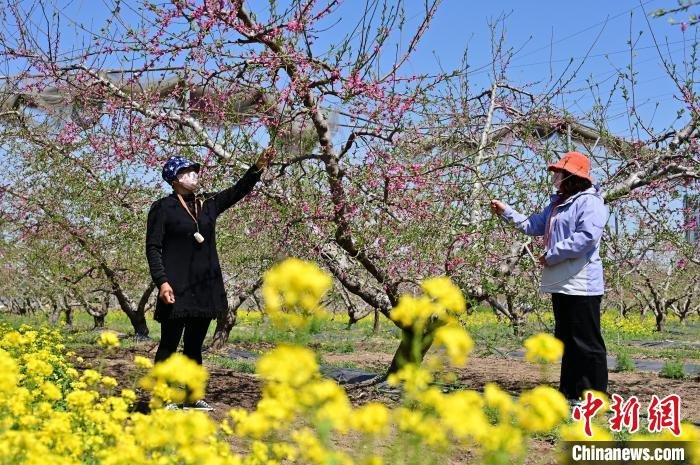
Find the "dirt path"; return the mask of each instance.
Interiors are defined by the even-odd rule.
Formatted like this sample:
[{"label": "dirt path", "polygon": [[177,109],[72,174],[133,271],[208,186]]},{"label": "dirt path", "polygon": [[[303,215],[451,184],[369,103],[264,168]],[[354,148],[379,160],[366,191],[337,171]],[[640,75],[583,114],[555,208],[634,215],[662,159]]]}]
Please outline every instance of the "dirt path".
[{"label": "dirt path", "polygon": [[[216,420],[222,420],[230,409],[242,407],[248,409],[253,409],[261,397],[261,382],[256,375],[236,372],[232,370],[210,366],[206,366],[210,376],[210,380],[207,387],[206,400],[216,409],[213,416]],[[76,349],[76,354],[84,359],[84,363],[76,363],[76,367],[80,369],[92,368],[97,369],[105,375],[113,376],[118,380],[121,387],[136,389],[140,373],[133,362],[135,356],[140,355],[150,358],[154,355],[145,348],[125,349],[121,348],[111,353],[105,353],[102,349],[94,348]]]},{"label": "dirt path", "polygon": [[[682,400],[681,414],[684,420],[700,423],[700,378],[681,380],[668,380],[651,373],[610,373],[610,392],[618,393],[625,398],[635,394],[640,400],[644,411],[653,393],[661,397],[673,393],[680,395]],[[458,372],[458,383],[468,388],[481,390],[487,382],[495,382],[508,391],[517,393],[541,383],[541,374],[531,365],[522,361],[493,356],[470,359],[468,366]],[[231,408],[253,409],[260,398],[261,384],[259,378],[255,375],[209,365],[205,362],[210,374],[210,380],[207,390],[206,400],[217,409],[211,414],[215,420],[221,421]],[[134,349],[123,349],[107,354],[98,348],[82,349],[75,351],[85,359],[83,363],[75,364],[81,369],[92,367],[118,379],[122,387],[134,387],[139,374],[133,363],[134,355],[141,355],[152,358],[154,352],[144,345]],[[382,372],[391,361],[391,356],[383,353],[361,351],[347,354],[324,354],[323,359],[326,363],[350,363],[371,371]],[[556,443],[541,439],[531,439],[528,446],[529,452],[525,461],[527,465],[557,463]],[[374,388],[349,390],[349,396],[353,404],[360,405],[372,400],[378,400],[393,405],[397,400]],[[468,451],[464,451],[460,456],[454,457],[451,463],[473,463],[476,458]],[[556,387],[559,366],[552,366],[545,379],[548,384]],[[256,350],[256,347],[247,346],[234,349]]]},{"label": "dirt path", "polygon": [[[683,420],[688,420],[700,424],[700,377],[678,380],[662,378],[654,373],[639,372],[629,373],[618,373],[610,372],[609,377],[609,392],[618,394],[626,399],[633,395],[638,397],[642,406],[641,410],[645,411],[651,398],[654,394],[662,398],[671,394],[678,394],[681,398],[681,413]],[[482,389],[487,382],[495,382],[505,389],[511,392],[519,392],[531,388],[540,383],[541,376],[538,370],[530,364],[526,362],[495,357],[472,358],[466,368],[460,371],[459,376],[460,382],[473,389]],[[559,366],[555,364],[545,378],[546,382],[554,387],[558,386]]]},{"label": "dirt path", "polygon": [[[681,380],[673,380],[662,378],[655,374],[639,372],[635,373],[610,373],[610,392],[619,394],[626,399],[633,395],[638,396],[644,412],[653,394],[662,397],[676,393],[682,398],[681,411],[683,420],[700,423],[700,377]],[[491,356],[470,358],[468,366],[458,372],[458,383],[467,388],[480,390],[489,382],[495,382],[508,392],[517,393],[542,383],[542,374],[530,364],[522,361]],[[210,380],[207,391],[207,399],[217,410],[216,417],[223,416],[229,409],[239,407],[252,409],[260,398],[261,383],[257,376],[208,365]],[[106,354],[99,349],[85,349],[77,351],[85,360],[80,368],[103,366],[104,373],[116,377],[122,386],[133,386],[138,375],[132,363],[135,354],[152,357],[145,346],[134,349],[120,349],[112,354]],[[380,372],[386,368],[391,360],[391,356],[385,353],[367,352],[356,352],[347,354],[324,354],[323,358],[326,363],[350,363],[371,371]],[[384,399],[382,393],[372,388],[354,390],[349,394],[354,404],[362,404],[370,400]],[[544,378],[546,383],[557,387],[559,366],[553,366]],[[393,399],[385,398],[386,403],[391,403]]]}]

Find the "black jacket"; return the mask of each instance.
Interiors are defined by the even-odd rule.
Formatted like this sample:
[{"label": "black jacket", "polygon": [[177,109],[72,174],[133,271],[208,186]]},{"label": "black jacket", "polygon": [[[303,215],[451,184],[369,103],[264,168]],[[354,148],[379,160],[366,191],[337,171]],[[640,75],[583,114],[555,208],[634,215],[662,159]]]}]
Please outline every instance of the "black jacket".
[{"label": "black jacket", "polygon": [[[166,319],[192,316],[214,318],[228,309],[228,303],[216,246],[215,230],[217,217],[240,200],[251,191],[260,178],[261,173],[253,165],[235,185],[220,192],[204,194],[203,201],[197,196],[202,205],[198,220],[200,233],[204,238],[203,244],[197,243],[193,236],[197,229],[193,219],[182,206],[175,193],[160,199],[153,203],[148,215],[146,237],[146,254],[152,279],[158,286],[167,281],[173,289],[175,297],[175,303],[171,305],[165,304],[158,297],[155,312],[155,318],[158,322]],[[182,196],[194,214],[194,195]]]}]

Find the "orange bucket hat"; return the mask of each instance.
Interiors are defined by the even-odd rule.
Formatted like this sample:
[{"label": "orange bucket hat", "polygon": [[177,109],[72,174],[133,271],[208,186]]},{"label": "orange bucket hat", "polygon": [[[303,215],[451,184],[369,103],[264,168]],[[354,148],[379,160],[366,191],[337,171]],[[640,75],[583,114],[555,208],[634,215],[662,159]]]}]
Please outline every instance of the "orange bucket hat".
[{"label": "orange bucket hat", "polygon": [[550,171],[565,171],[576,176],[589,180],[593,183],[594,179],[590,175],[590,160],[584,154],[573,151],[565,153],[561,159],[556,164],[549,164],[547,169]]}]

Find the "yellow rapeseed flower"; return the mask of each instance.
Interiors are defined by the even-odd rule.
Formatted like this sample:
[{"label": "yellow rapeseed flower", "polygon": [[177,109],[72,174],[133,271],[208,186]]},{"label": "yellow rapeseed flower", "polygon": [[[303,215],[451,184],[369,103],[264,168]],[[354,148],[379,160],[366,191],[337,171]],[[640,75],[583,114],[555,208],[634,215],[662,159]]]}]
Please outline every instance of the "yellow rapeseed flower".
[{"label": "yellow rapeseed flower", "polygon": [[421,283],[421,287],[424,292],[442,306],[449,312],[455,315],[463,313],[466,309],[466,302],[460,289],[446,276],[440,276],[427,279]]},{"label": "yellow rapeseed flower", "polygon": [[497,385],[493,383],[487,383],[484,389],[484,399],[488,407],[495,409],[500,413],[501,417],[508,415],[514,411],[514,402],[511,396]]},{"label": "yellow rapeseed flower", "polygon": [[310,463],[315,464],[333,463],[329,459],[330,452],[326,449],[320,440],[312,430],[308,428],[302,428],[293,432],[292,433],[292,439],[296,444],[300,454],[301,458]]},{"label": "yellow rapeseed flower", "polygon": [[569,404],[564,396],[558,391],[548,386],[541,385],[534,388],[521,394],[518,404],[517,414],[519,424],[528,431],[533,432],[545,432],[549,431],[569,416]]},{"label": "yellow rapeseed flower", "polygon": [[509,456],[519,456],[524,452],[523,435],[521,430],[508,423],[499,423],[499,424],[489,427],[486,434],[482,437],[481,444],[488,455],[500,452],[504,452]]},{"label": "yellow rapeseed flower", "polygon": [[466,308],[466,302],[459,288],[447,277],[436,277],[425,280],[421,285],[424,295],[416,297],[409,295],[400,295],[398,304],[392,309],[390,318],[403,327],[412,327],[419,331],[426,326],[429,320],[447,323],[454,320],[455,316],[462,314]]},{"label": "yellow rapeseed flower", "polygon": [[682,441],[686,442],[686,449],[690,454],[691,463],[694,465],[700,464],[700,428],[689,422],[683,422],[680,426],[680,435],[676,436],[668,429],[664,429],[662,433],[655,439],[663,441]]},{"label": "yellow rapeseed flower", "polygon": [[17,348],[29,343],[29,340],[23,336],[20,332],[16,331],[10,331],[4,335],[0,341],[0,348],[6,349]]},{"label": "yellow rapeseed flower", "polygon": [[401,431],[411,434],[420,439],[430,446],[445,446],[447,442],[447,435],[445,429],[435,416],[429,416],[424,412],[403,407],[398,407],[394,412],[397,427]]},{"label": "yellow rapeseed flower", "polygon": [[415,297],[408,295],[401,295],[398,303],[391,311],[390,317],[393,321],[398,323],[403,327],[423,328],[431,317],[442,318],[446,316],[446,312],[444,308],[437,305],[428,296]]},{"label": "yellow rapeseed flower", "polygon": [[91,369],[85,369],[79,380],[89,386],[93,385],[100,381],[101,377],[100,373],[95,370]]},{"label": "yellow rapeseed flower", "polygon": [[121,392],[121,397],[126,401],[130,403],[134,402],[136,400],[137,396],[135,392],[131,389],[123,389]]},{"label": "yellow rapeseed flower", "polygon": [[483,409],[485,404],[482,396],[478,393],[472,390],[462,390],[443,395],[441,400],[436,403],[435,408],[439,415],[440,419],[439,423],[450,430],[455,437],[460,438],[466,438],[470,437],[480,441],[487,433],[489,427],[489,423]]},{"label": "yellow rapeseed flower", "polygon": [[53,371],[53,367],[48,363],[43,360],[34,358],[30,358],[25,364],[27,373],[35,377],[44,378],[50,375]]},{"label": "yellow rapeseed flower", "polygon": [[[483,463],[509,463],[522,459],[523,446],[529,434],[557,427],[568,414],[568,404],[551,388],[541,387],[523,394],[517,402],[495,385],[486,385],[483,395],[471,389],[442,393],[442,387],[433,383],[433,374],[442,371],[445,366],[433,366],[431,370],[409,364],[390,377],[390,383],[401,384],[405,402],[395,409],[374,401],[354,409],[342,385],[321,377],[315,353],[305,348],[284,345],[262,356],[256,368],[264,383],[260,400],[253,410],[236,409],[219,423],[203,412],[154,410],[147,416],[129,409],[137,398],[135,391],[124,388],[119,395],[113,394],[117,381],[92,369],[79,373],[71,365],[59,332],[50,329],[35,330],[27,326],[15,330],[0,322],[0,447],[0,456],[8,463],[35,465],[46,463],[77,465],[88,462],[104,465],[146,464],[273,465],[290,462],[324,465],[403,463],[407,457],[397,452],[409,447],[427,460],[440,461],[457,449],[471,449]],[[433,330],[437,346],[444,346],[453,363],[463,364],[473,345],[467,333],[455,324],[455,314],[462,311],[460,291],[446,278],[434,278],[423,283],[424,296],[403,298],[394,315],[408,326],[422,326],[421,338]],[[150,370],[140,383],[150,391],[155,405],[165,402],[177,402],[202,396],[207,377],[205,369],[178,353],[165,362],[151,367],[148,358],[136,356],[134,364]],[[322,291],[298,291],[305,286],[280,282],[281,313],[289,311],[302,322],[316,311]],[[363,447],[352,447],[352,457],[335,446],[360,434]],[[682,438],[697,439],[697,428],[683,424]],[[576,423],[571,432],[562,427],[562,437],[583,431]],[[292,276],[291,271],[277,272],[280,279]],[[489,408],[499,412],[495,425],[490,413]],[[232,453],[231,444],[246,453]],[[393,434],[389,443],[379,436]],[[295,299],[285,300],[293,292],[297,292]],[[445,360],[440,350],[435,358]],[[17,344],[4,347],[8,340]]]},{"label": "yellow rapeseed flower", "polygon": [[19,381],[19,369],[14,359],[4,350],[0,349],[0,373],[3,373],[0,377],[0,393],[9,393],[15,389]]},{"label": "yellow rapeseed flower", "polygon": [[89,408],[97,398],[98,394],[93,391],[80,390],[76,390],[67,394],[66,401],[69,406],[74,409],[81,410],[85,410]]},{"label": "yellow rapeseed flower", "polygon": [[462,367],[466,365],[468,357],[472,350],[474,345],[473,341],[467,332],[461,326],[455,325],[448,325],[438,328],[435,332],[434,344],[438,346],[444,346],[453,366]]},{"label": "yellow rapeseed flower", "polygon": [[153,361],[145,357],[139,355],[135,355],[134,361],[135,365],[141,368],[148,369],[152,368],[154,365]]},{"label": "yellow rapeseed flower", "polygon": [[54,401],[58,400],[62,398],[62,394],[60,389],[54,384],[50,382],[44,382],[41,387],[42,392],[44,396],[47,400]]},{"label": "yellow rapeseed flower", "polygon": [[112,348],[119,347],[120,344],[119,339],[117,334],[111,331],[104,331],[100,334],[98,342],[100,346],[107,348]]},{"label": "yellow rapeseed flower", "polygon": [[290,444],[282,442],[279,442],[271,445],[271,451],[276,459],[281,460],[295,461],[297,456],[298,456],[298,452],[294,446]]},{"label": "yellow rapeseed flower", "polygon": [[388,426],[390,415],[388,408],[385,405],[378,402],[370,402],[352,412],[350,419],[350,424],[353,429],[360,432],[371,434],[384,434],[388,432]]},{"label": "yellow rapeseed flower", "polygon": [[324,379],[318,379],[308,384],[299,391],[296,397],[297,403],[314,417],[317,422],[321,422],[336,430],[343,431],[347,431],[352,408],[349,400],[343,388],[338,385],[334,380]]},{"label": "yellow rapeseed flower", "polygon": [[526,359],[531,362],[536,363],[548,363],[556,361],[562,357],[564,348],[563,343],[554,337],[546,333],[539,333],[539,334],[532,336],[525,340],[524,345],[526,349]]},{"label": "yellow rapeseed flower", "polygon": [[141,387],[150,391],[157,397],[164,401],[179,401],[183,400],[194,401],[203,398],[208,374],[204,368],[182,354],[175,353],[166,360],[155,365],[151,370],[140,382]]},{"label": "yellow rapeseed flower", "polygon": [[271,311],[292,310],[296,307],[309,311],[315,310],[320,300],[332,285],[332,278],[314,263],[295,258],[288,258],[270,269],[264,273],[262,292],[267,309]]},{"label": "yellow rapeseed flower", "polygon": [[408,364],[397,372],[390,375],[387,380],[390,385],[396,386],[403,383],[404,387],[409,394],[425,390],[433,379],[432,374],[426,370],[414,364]]},{"label": "yellow rapeseed flower", "polygon": [[[591,423],[591,428],[592,436],[590,437],[586,435],[584,429],[579,421],[562,426],[559,430],[560,436],[563,441],[569,441],[573,442],[584,441],[613,441],[613,436],[608,427],[603,427],[595,423]],[[631,437],[635,438],[636,434]]]},{"label": "yellow rapeseed flower", "polygon": [[112,388],[117,387],[118,383],[116,379],[112,377],[108,376],[103,376],[101,380],[101,382],[105,387]]},{"label": "yellow rapeseed flower", "polygon": [[317,378],[319,369],[315,354],[310,350],[302,347],[291,345],[281,345],[262,356],[256,364],[256,371],[267,383],[282,383],[294,387],[300,387],[307,383],[311,380]]},{"label": "yellow rapeseed flower", "polygon": [[253,412],[249,412],[244,409],[233,409],[228,413],[233,422],[233,428],[238,436],[259,439],[265,437],[273,428],[273,422],[267,416],[262,413],[257,411]]}]

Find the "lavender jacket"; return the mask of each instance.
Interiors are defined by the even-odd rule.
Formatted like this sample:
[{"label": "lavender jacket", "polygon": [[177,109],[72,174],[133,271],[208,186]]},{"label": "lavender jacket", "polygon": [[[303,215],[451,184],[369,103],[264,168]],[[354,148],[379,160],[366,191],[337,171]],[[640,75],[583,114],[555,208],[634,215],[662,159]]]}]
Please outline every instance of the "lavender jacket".
[{"label": "lavender jacket", "polygon": [[546,223],[550,220],[550,237],[545,258],[548,266],[543,268],[540,291],[548,293],[559,293],[573,295],[602,295],[604,291],[603,269],[599,253],[600,241],[609,213],[597,187],[592,187],[570,197],[552,211],[553,204],[559,199],[559,194],[552,195],[549,204],[542,212],[526,217],[507,205],[501,216],[521,231],[529,236],[544,236]]}]

